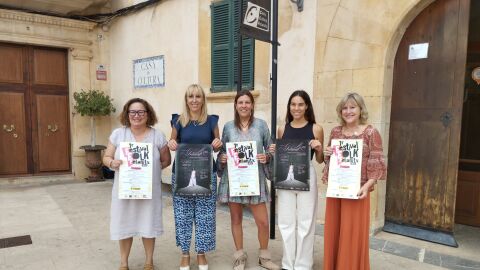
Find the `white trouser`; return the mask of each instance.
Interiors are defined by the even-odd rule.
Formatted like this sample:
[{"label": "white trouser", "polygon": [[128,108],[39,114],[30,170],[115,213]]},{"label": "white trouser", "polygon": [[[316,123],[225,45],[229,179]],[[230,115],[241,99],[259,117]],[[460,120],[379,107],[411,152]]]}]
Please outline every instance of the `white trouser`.
[{"label": "white trouser", "polygon": [[316,220],[318,193],[317,188],[316,173],[312,164],[310,164],[310,191],[303,191],[277,190],[278,200],[278,225],[283,241],[284,246],[283,251],[282,268],[290,270],[311,270],[313,266],[314,239]]}]

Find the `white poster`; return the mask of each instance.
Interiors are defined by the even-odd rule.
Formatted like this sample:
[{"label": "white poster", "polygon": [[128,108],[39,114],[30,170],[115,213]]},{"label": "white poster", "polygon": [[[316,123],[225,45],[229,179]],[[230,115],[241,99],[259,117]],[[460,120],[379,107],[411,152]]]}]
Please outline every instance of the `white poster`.
[{"label": "white poster", "polygon": [[333,139],[331,145],[333,152],[330,158],[328,180],[327,197],[351,199],[358,199],[357,194],[361,186],[361,170],[363,146],[363,139]]},{"label": "white poster", "polygon": [[122,164],[119,169],[119,199],[152,199],[152,179],[153,167],[152,160],[153,162],[152,143],[122,142],[120,144],[120,153]]},{"label": "white poster", "polygon": [[255,141],[247,141],[245,142],[234,142],[226,143],[228,173],[229,181],[229,193],[231,197],[236,196],[251,196],[260,195],[259,182],[259,176],[257,156],[257,147]]}]

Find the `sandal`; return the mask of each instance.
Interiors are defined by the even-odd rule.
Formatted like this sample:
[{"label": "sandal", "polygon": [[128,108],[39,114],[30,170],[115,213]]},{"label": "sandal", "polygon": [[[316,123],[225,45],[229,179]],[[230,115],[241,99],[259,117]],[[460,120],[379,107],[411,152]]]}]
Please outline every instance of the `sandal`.
[{"label": "sandal", "polygon": [[154,268],[153,264],[145,264],[144,266],[144,270],[154,270]]},{"label": "sandal", "polygon": [[122,266],[118,268],[120,269],[118,270],[129,270],[128,266]]},{"label": "sandal", "polygon": [[260,266],[266,269],[271,270],[279,270],[281,269],[279,266],[272,262],[271,257],[269,250],[264,250],[260,249],[259,252],[259,260],[258,258],[259,266]]},{"label": "sandal", "polygon": [[247,253],[242,250],[238,250],[234,253],[233,258],[234,256],[233,269],[234,270],[244,270],[245,268],[246,263],[247,259]]}]

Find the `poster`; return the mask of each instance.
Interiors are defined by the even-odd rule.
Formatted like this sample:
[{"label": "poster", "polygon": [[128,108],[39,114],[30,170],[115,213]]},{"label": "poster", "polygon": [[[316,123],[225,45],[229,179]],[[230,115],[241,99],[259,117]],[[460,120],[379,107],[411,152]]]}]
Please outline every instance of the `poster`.
[{"label": "poster", "polygon": [[152,153],[153,147],[151,143],[121,142],[120,145],[120,154],[122,163],[119,169],[119,199],[151,199],[152,197],[153,151]]},{"label": "poster", "polygon": [[310,159],[311,149],[309,144],[309,140],[302,140],[280,139],[278,141],[277,139],[274,163],[274,170],[275,188],[282,189],[306,191],[310,191]]},{"label": "poster", "polygon": [[363,139],[333,139],[330,146],[333,148],[333,152],[330,158],[328,180],[327,197],[351,199],[358,199],[357,194],[361,186],[361,170],[363,146]]},{"label": "poster", "polygon": [[234,142],[226,143],[227,164],[229,181],[229,193],[231,197],[236,196],[251,196],[260,195],[258,163],[256,156],[257,156],[257,147],[255,141],[246,141],[244,142]]},{"label": "poster", "polygon": [[180,144],[176,150],[175,163],[175,182],[174,191],[175,195],[184,196],[210,196],[212,193],[211,186],[213,157],[212,159],[212,146],[208,144]]}]

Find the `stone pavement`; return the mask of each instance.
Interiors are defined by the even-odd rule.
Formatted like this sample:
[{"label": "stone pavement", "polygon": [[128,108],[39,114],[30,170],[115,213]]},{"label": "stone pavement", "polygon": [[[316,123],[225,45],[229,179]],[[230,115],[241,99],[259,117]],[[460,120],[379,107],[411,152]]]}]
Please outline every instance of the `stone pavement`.
[{"label": "stone pavement", "polygon": [[[112,182],[86,183],[71,181],[62,182],[39,185],[0,185],[0,239],[30,234],[33,244],[7,248],[0,248],[0,270],[9,269],[44,269],[51,270],[85,269],[89,270],[118,269],[119,261],[118,242],[109,240],[109,212]],[[154,260],[156,269],[178,269],[180,251],[175,245],[175,237],[171,193],[164,191],[164,220],[165,234],[157,239]],[[234,247],[230,231],[230,222],[228,210],[225,206],[219,206],[217,213],[217,250],[207,255],[211,270],[231,269],[231,259]],[[440,267],[395,255],[380,250],[370,249],[372,269],[445,269]],[[252,218],[247,214],[244,221],[244,237],[245,249],[249,256],[247,270],[262,269],[256,265],[258,243],[256,239],[256,227]],[[144,252],[140,240],[135,238],[130,257],[130,270],[143,269]],[[321,269],[323,252],[323,237],[317,234],[315,244],[315,269]],[[281,263],[282,247],[278,230],[276,239],[270,242],[273,259],[276,263]],[[191,270],[198,269],[193,256]]]}]

